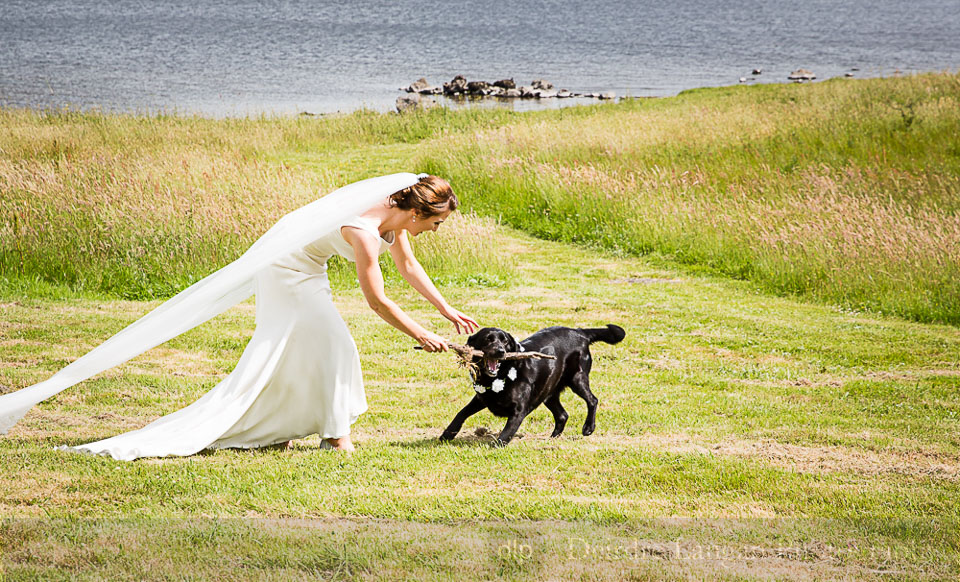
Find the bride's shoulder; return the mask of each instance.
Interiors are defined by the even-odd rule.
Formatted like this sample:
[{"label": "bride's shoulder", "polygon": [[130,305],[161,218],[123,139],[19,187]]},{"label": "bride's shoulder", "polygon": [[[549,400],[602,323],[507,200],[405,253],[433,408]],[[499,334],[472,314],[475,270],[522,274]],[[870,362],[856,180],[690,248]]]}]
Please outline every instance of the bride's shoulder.
[{"label": "bride's shoulder", "polygon": [[358,219],[353,219],[344,223],[340,229],[340,235],[347,243],[354,244],[354,241],[368,243],[379,243],[380,239],[376,221],[371,222],[370,220]]}]

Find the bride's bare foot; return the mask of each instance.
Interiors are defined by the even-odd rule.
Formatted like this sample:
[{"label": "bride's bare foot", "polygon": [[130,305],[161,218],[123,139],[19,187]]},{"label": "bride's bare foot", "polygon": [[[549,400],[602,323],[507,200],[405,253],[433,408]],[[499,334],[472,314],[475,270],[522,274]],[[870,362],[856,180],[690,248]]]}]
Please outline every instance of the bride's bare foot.
[{"label": "bride's bare foot", "polygon": [[336,450],[347,452],[351,452],[355,450],[355,448],[348,436],[337,438],[330,438],[324,439],[324,442],[332,448]]}]

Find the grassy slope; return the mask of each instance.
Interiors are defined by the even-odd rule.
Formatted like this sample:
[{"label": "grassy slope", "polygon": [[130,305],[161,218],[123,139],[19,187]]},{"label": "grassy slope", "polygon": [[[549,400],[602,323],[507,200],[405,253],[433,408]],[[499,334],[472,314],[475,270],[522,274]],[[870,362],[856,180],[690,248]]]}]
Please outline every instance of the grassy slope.
[{"label": "grassy slope", "polygon": [[0,111],[0,233],[0,287],[40,289],[45,282],[66,282],[71,289],[136,299],[164,297],[236,256],[283,213],[340,184],[379,173],[416,168],[449,177],[469,207],[541,237],[598,246],[629,254],[657,254],[678,262],[757,282],[764,290],[931,322],[960,323],[960,74],[936,74],[894,79],[836,80],[810,85],[767,85],[690,91],[673,98],[522,114],[484,110],[452,112],[443,109],[410,117],[363,112],[336,118],[213,120]]},{"label": "grassy slope", "polygon": [[[197,457],[124,463],[54,452],[51,446],[84,442],[132,429],[192,401],[233,367],[253,326],[250,303],[38,407],[1,443],[0,574],[11,579],[45,577],[349,578],[458,577],[467,566],[481,577],[622,579],[626,570],[637,579],[686,577],[903,578],[954,576],[960,569],[958,404],[960,336],[956,329],[771,297],[753,283],[704,274],[665,260],[629,259],[537,240],[472,218],[456,228],[470,240],[454,254],[466,260],[445,261],[442,251],[451,239],[433,241],[425,250],[450,299],[482,320],[522,335],[547,325],[623,324],[629,335],[620,346],[597,345],[593,383],[602,403],[596,435],[577,436],[585,410],[573,394],[563,398],[572,417],[561,440],[546,439],[553,422],[543,409],[526,421],[521,438],[504,451],[488,448],[476,428],[500,429],[500,420],[481,414],[470,421],[456,444],[439,447],[434,438],[470,395],[469,382],[450,357],[421,354],[367,310],[345,270],[338,279],[338,300],[363,353],[371,409],[356,425],[359,453],[345,458],[320,452],[315,439],[302,440],[293,451],[222,451]],[[136,168],[151,168],[171,201],[193,194],[198,219],[174,230],[204,250],[197,261],[165,245],[184,272],[161,264],[132,296],[160,293],[238,251],[253,231],[318,188],[439,158],[417,144],[439,128],[449,128],[446,139],[496,132],[499,126],[538,128],[556,112],[521,116],[493,112],[454,116],[441,112],[410,120],[360,114],[319,124],[309,120],[219,122],[79,117],[75,127],[54,118],[45,135],[36,134],[36,121],[5,112],[4,198],[48,194],[54,208],[73,191],[123,211],[132,232],[151,221],[150,208],[124,205],[124,186],[138,183]],[[151,304],[109,298],[93,276],[86,295],[18,275],[7,280],[0,303],[0,384],[11,390],[43,379],[148,309]],[[262,193],[285,188],[264,212],[241,213],[246,231],[231,239],[234,223],[221,228],[222,200],[262,209]],[[441,326],[440,319],[393,278],[388,292],[419,319]],[[138,256],[106,250],[104,280],[113,281]],[[478,185],[462,175],[457,183],[471,207],[482,207]],[[64,183],[15,190],[8,185],[27,176]],[[618,114],[615,108],[562,113],[568,117]],[[62,238],[64,256],[75,256],[69,235]],[[37,270],[57,264],[38,253]]]},{"label": "grassy slope", "polygon": [[501,217],[506,223],[545,238],[596,245],[625,253],[658,253],[687,264],[706,266],[728,275],[753,280],[769,291],[799,295],[857,308],[897,314],[923,321],[960,322],[960,76],[948,74],[851,82],[841,79],[813,85],[737,87],[692,91],[671,99],[648,100],[527,118],[507,126],[448,138],[425,151],[422,165],[453,180],[474,208]]}]

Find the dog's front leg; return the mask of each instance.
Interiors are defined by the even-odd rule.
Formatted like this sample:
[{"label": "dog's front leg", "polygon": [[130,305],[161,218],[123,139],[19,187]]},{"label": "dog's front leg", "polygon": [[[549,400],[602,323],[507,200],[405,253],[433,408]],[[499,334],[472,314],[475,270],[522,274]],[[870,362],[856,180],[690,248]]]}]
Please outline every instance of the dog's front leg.
[{"label": "dog's front leg", "polygon": [[465,420],[471,416],[485,409],[486,406],[477,394],[471,401],[458,413],[448,427],[444,431],[438,439],[444,441],[452,440],[461,429]]},{"label": "dog's front leg", "polygon": [[506,446],[516,433],[524,419],[528,415],[528,411],[518,407],[508,418],[507,422],[497,438],[495,443],[499,446]]}]

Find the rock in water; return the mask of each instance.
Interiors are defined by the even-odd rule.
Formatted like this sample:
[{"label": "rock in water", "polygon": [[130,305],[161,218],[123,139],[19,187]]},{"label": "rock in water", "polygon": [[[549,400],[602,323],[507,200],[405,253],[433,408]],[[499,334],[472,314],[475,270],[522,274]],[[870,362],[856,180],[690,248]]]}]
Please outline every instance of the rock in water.
[{"label": "rock in water", "polygon": [[790,73],[787,78],[790,80],[798,80],[802,81],[807,80],[812,80],[816,79],[816,75],[812,71],[804,69],[798,69]]},{"label": "rock in water", "polygon": [[536,90],[542,90],[547,91],[553,89],[553,84],[545,80],[541,79],[537,79],[532,82],[532,88]]},{"label": "rock in water", "polygon": [[457,75],[453,80],[448,83],[444,83],[443,88],[443,92],[446,94],[461,94],[466,92],[467,88],[467,81],[465,77],[461,75]]},{"label": "rock in water", "polygon": [[514,79],[510,78],[511,79],[504,79],[493,82],[493,86],[502,88],[503,89],[515,89],[516,85]]},{"label": "rock in water", "polygon": [[399,114],[404,114],[414,112],[420,110],[424,110],[436,106],[436,101],[430,97],[422,97],[418,94],[402,95],[397,98],[396,103],[396,108]]},{"label": "rock in water", "polygon": [[467,92],[474,94],[482,94],[490,88],[490,84],[484,81],[472,81],[467,83],[466,88]]},{"label": "rock in water", "polygon": [[602,100],[611,100],[615,98],[617,95],[613,92],[604,92],[599,94],[598,98]]},{"label": "rock in water", "polygon": [[420,93],[425,88],[429,87],[429,84],[425,78],[421,78],[416,81],[406,88],[406,91],[410,93]]},{"label": "rock in water", "polygon": [[756,68],[752,70],[752,75],[758,75],[762,74],[762,69],[760,68]]}]

